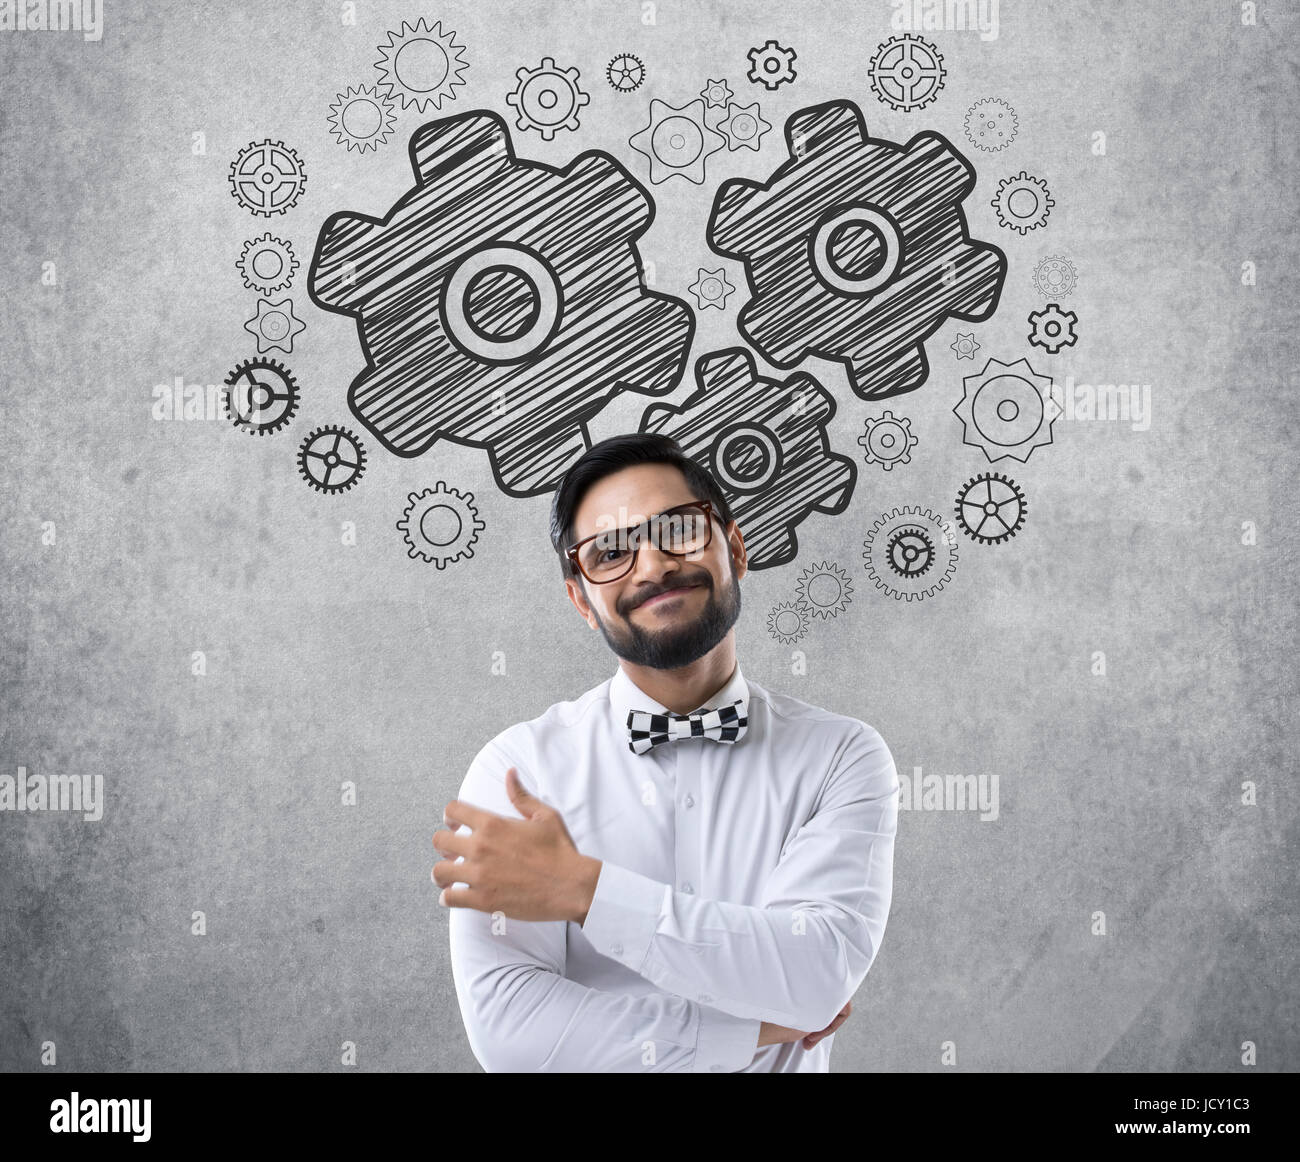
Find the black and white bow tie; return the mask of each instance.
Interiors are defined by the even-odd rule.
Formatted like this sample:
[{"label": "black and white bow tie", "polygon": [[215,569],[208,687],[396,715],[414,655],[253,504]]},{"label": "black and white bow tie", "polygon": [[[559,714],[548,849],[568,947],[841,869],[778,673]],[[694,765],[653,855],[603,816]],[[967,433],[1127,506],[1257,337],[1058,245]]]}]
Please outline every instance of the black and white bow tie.
[{"label": "black and white bow tie", "polygon": [[662,743],[696,737],[707,737],[723,743],[733,744],[743,736],[747,728],[747,698],[738,698],[732,704],[682,715],[671,712],[656,712],[640,710],[629,710],[627,722],[630,749],[635,753],[641,754]]}]

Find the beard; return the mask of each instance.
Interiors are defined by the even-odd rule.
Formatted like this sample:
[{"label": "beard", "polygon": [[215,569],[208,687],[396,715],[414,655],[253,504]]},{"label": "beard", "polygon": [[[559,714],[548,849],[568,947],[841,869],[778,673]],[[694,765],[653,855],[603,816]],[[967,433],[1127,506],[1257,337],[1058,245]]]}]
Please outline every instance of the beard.
[{"label": "beard", "polygon": [[603,636],[613,652],[619,657],[634,664],[662,670],[676,669],[689,665],[705,655],[722,640],[739,618],[741,607],[740,589],[733,559],[729,558],[729,580],[721,600],[714,589],[712,576],[705,571],[699,577],[699,583],[710,590],[705,606],[693,621],[668,625],[658,629],[647,630],[624,617],[616,632],[593,610]]}]

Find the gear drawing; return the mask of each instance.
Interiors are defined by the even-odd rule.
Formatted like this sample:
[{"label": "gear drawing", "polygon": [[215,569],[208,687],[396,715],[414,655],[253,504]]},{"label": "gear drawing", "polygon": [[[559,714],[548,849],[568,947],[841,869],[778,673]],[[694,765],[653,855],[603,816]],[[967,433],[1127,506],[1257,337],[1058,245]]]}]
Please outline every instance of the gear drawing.
[{"label": "gear drawing", "polygon": [[473,547],[484,525],[473,502],[473,493],[460,491],[439,480],[433,488],[410,493],[403,518],[395,525],[403,534],[410,559],[420,558],[441,570],[447,565],[473,556]]},{"label": "gear drawing", "polygon": [[1042,348],[1051,354],[1056,354],[1064,347],[1072,347],[1077,340],[1075,329],[1078,319],[1074,311],[1062,311],[1058,303],[1050,302],[1041,310],[1030,313],[1028,320],[1031,326],[1029,337],[1031,344]]},{"label": "gear drawing", "polygon": [[1044,181],[1022,170],[1018,175],[1002,179],[990,204],[995,210],[1001,225],[1023,234],[1046,224],[1051,208],[1055,203]]},{"label": "gear drawing", "polygon": [[950,347],[955,353],[957,359],[972,359],[981,347],[973,333],[958,333]]},{"label": "gear drawing", "polygon": [[1009,146],[1016,136],[1018,121],[1014,109],[1005,101],[999,98],[985,98],[973,104],[968,110],[965,120],[965,132],[972,145],[985,152],[998,152]]},{"label": "gear drawing", "polygon": [[980,374],[963,378],[963,397],[952,410],[964,424],[963,442],[983,449],[990,463],[1008,457],[1025,462],[1035,447],[1053,443],[1052,426],[1062,412],[1052,393],[1053,382],[1049,377],[1037,374],[1023,358],[1010,365],[990,358]]},{"label": "gear drawing", "polygon": [[299,266],[290,243],[268,233],[245,243],[237,264],[245,286],[268,294],[288,288]]},{"label": "gear drawing", "polygon": [[794,644],[804,637],[809,627],[809,608],[794,602],[782,602],[774,606],[769,612],[767,624],[769,636],[776,640],[785,644]]},{"label": "gear drawing", "polygon": [[1077,285],[1078,273],[1071,261],[1059,256],[1052,256],[1041,259],[1035,267],[1033,274],[1033,284],[1038,293],[1046,298],[1064,297],[1072,293]]},{"label": "gear drawing", "polygon": [[337,493],[350,489],[364,472],[366,456],[363,446],[353,433],[339,425],[327,425],[310,433],[300,446],[298,460],[300,472],[309,485],[318,491],[326,493]]},{"label": "gear drawing", "polygon": [[713,307],[725,309],[727,297],[736,289],[729,281],[724,270],[720,268],[715,271],[699,268],[695,283],[688,288],[696,299],[698,309]]},{"label": "gear drawing", "polygon": [[935,45],[915,34],[908,33],[891,37],[879,45],[869,66],[871,86],[878,99],[897,111],[906,112],[922,108],[934,101],[944,84],[946,75],[942,55]]},{"label": "gear drawing", "polygon": [[761,377],[747,349],[731,348],[701,356],[694,365],[698,389],[680,405],[654,404],[645,410],[639,431],[663,433],[677,440],[686,454],[710,470],[719,483],[736,520],[744,530],[749,568],[755,570],[785,564],[798,556],[795,527],[815,511],[834,516],[847,508],[857,476],[853,460],[830,451],[827,424],[836,411],[833,396],[811,376],[802,372],[780,382]]},{"label": "gear drawing", "polygon": [[776,90],[781,84],[792,83],[798,76],[793,66],[797,56],[795,50],[779,45],[776,40],[768,40],[763,46],[750,48],[747,54],[750,65],[747,75],[749,82],[762,84],[769,90]]},{"label": "gear drawing", "polygon": [[717,130],[726,136],[728,150],[747,148],[760,151],[762,136],[773,127],[762,118],[758,101],[746,106],[733,103],[727,107],[727,117],[718,124]]},{"label": "gear drawing", "polygon": [[330,108],[328,120],[334,138],[340,144],[345,144],[349,151],[377,150],[378,145],[387,143],[397,122],[392,100],[375,86],[355,86],[338,95]]},{"label": "gear drawing", "polygon": [[706,159],[726,146],[726,139],[706,125],[704,101],[698,98],[678,109],[657,99],[651,99],[648,125],[628,140],[631,147],[648,158],[650,163],[649,181],[657,185],[673,176],[682,176],[698,185],[704,183]]},{"label": "gear drawing", "polygon": [[694,314],[687,302],[645,288],[637,243],[653,222],[654,206],[647,192],[617,161],[604,152],[586,151],[561,168],[517,158],[504,118],[484,109],[430,121],[415,132],[409,146],[416,181],[382,220],[344,211],[330,216],[320,229],[307,286],[316,306],[355,318],[365,363],[348,388],[351,411],[391,453],[417,457],[441,438],[487,450],[497,485],[508,495],[531,496],[555,489],[568,466],[591,445],[587,424],[624,390],[664,396],[680,384],[694,332]]},{"label": "gear drawing", "polygon": [[707,108],[727,108],[734,94],[725,79],[715,81],[709,78],[698,96],[704,99]]},{"label": "gear drawing", "polygon": [[708,244],[719,255],[743,262],[753,294],[738,314],[738,329],[769,363],[789,371],[810,354],[844,364],[852,390],[863,399],[883,398],[914,390],[927,380],[929,369],[923,342],[950,317],[972,322],[988,318],[996,308],[1006,274],[1006,256],[994,245],[970,240],[961,204],[974,185],[975,171],[944,137],[929,131],[918,134],[905,146],[868,136],[861,109],[849,101],[834,101],[794,113],[785,126],[789,156],[765,183],[738,178],[720,184],[707,228]]},{"label": "gear drawing", "polygon": [[305,329],[305,323],[294,315],[292,301],[287,298],[277,302],[259,298],[256,316],[244,323],[244,329],[256,337],[258,354],[277,348],[292,354],[294,337]]},{"label": "gear drawing", "polygon": [[444,32],[440,21],[430,26],[423,17],[413,25],[403,21],[399,32],[389,31],[387,42],[378,46],[380,57],[374,64],[380,75],[379,87],[404,108],[412,107],[421,113],[429,103],[439,110],[444,99],[455,100],[455,87],[464,85],[463,73],[469,66],[464,56],[465,46],[456,41],[454,31]]},{"label": "gear drawing", "polygon": [[850,604],[853,590],[850,574],[836,564],[823,562],[809,567],[802,572],[796,583],[798,597],[796,603],[805,608],[816,618],[829,619],[837,616]]},{"label": "gear drawing", "polygon": [[885,513],[874,523],[864,543],[864,566],[876,586],[897,599],[919,601],[941,590],[953,576],[957,563],[957,539],[951,523],[924,507],[908,506]]},{"label": "gear drawing", "polygon": [[1003,543],[1015,534],[1023,525],[1027,509],[1025,495],[1013,480],[999,473],[983,473],[973,478],[964,485],[956,499],[956,516],[959,527],[971,538],[983,544]]},{"label": "gear drawing", "polygon": [[298,384],[284,364],[274,360],[249,360],[236,365],[224,382],[228,390],[223,395],[224,408],[235,427],[251,434],[264,435],[273,434],[285,426],[296,413],[298,405]]},{"label": "gear drawing", "polygon": [[579,71],[576,67],[558,69],[553,58],[545,57],[536,69],[521,67],[516,72],[518,84],[515,90],[506,96],[507,103],[514,107],[517,113],[516,126],[524,130],[533,129],[540,133],[544,141],[551,141],[559,129],[578,130],[580,126],[578,111],[590,102],[590,96],[578,87]]},{"label": "gear drawing", "polygon": [[623,93],[635,91],[642,84],[645,74],[645,67],[639,58],[631,54],[620,54],[612,59],[607,66],[606,74],[609,84],[616,90]]},{"label": "gear drawing", "polygon": [[857,441],[864,449],[866,463],[877,463],[888,472],[895,464],[910,463],[910,451],[919,440],[911,431],[909,420],[903,417],[895,417],[887,410],[879,418],[866,418],[864,432]]},{"label": "gear drawing", "polygon": [[266,217],[284,213],[297,204],[306,186],[307,177],[304,166],[295,151],[280,142],[267,139],[244,146],[231,164],[228,179],[232,188],[232,196],[253,214]]}]

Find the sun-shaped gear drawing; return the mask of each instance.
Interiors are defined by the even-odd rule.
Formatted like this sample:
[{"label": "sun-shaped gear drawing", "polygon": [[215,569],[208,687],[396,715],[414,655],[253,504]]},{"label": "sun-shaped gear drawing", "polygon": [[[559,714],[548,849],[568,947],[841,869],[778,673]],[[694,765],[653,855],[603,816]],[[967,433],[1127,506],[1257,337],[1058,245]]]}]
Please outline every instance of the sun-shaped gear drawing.
[{"label": "sun-shaped gear drawing", "polygon": [[708,79],[704,88],[700,91],[699,96],[704,99],[707,108],[719,108],[726,109],[734,95],[725,79],[718,80]]},{"label": "sun-shaped gear drawing", "polygon": [[895,464],[908,463],[910,459],[910,451],[919,440],[911,431],[909,419],[895,416],[887,410],[878,418],[866,418],[865,430],[856,441],[864,448],[865,462],[878,464],[888,472]]},{"label": "sun-shaped gear drawing", "polygon": [[793,49],[781,46],[776,40],[768,40],[764,45],[750,48],[747,54],[750,65],[747,76],[752,83],[761,83],[769,90],[776,90],[780,85],[792,82],[798,77],[793,65],[798,56]]},{"label": "sun-shaped gear drawing", "polygon": [[958,333],[950,347],[956,354],[956,359],[972,359],[981,347],[973,333]]},{"label": "sun-shaped gear drawing", "polygon": [[682,176],[697,184],[704,184],[706,158],[725,147],[725,138],[706,125],[704,100],[698,98],[677,109],[658,99],[651,99],[649,115],[649,124],[628,140],[631,147],[649,159],[651,184],[658,184],[673,176]]},{"label": "sun-shaped gear drawing", "polygon": [[338,94],[330,109],[328,121],[336,141],[351,150],[361,152],[375,150],[389,139],[396,124],[394,101],[376,86],[348,87],[345,92]]},{"label": "sun-shaped gear drawing", "polygon": [[380,75],[379,87],[404,108],[411,107],[422,112],[429,103],[439,110],[444,99],[455,100],[455,87],[464,85],[463,73],[469,66],[464,56],[465,46],[456,41],[454,31],[444,31],[440,21],[430,26],[423,17],[413,25],[403,21],[399,32],[389,32],[387,42],[378,46],[380,57],[374,64]]},{"label": "sun-shaped gear drawing", "polygon": [[1018,175],[1002,179],[991,203],[996,212],[1001,225],[1023,234],[1046,224],[1051,207],[1055,204],[1044,180],[1032,176],[1022,170]]},{"label": "sun-shaped gear drawing", "polygon": [[296,413],[298,405],[298,385],[290,371],[277,360],[249,360],[236,365],[224,382],[227,389],[223,396],[223,403],[226,413],[236,428],[252,434],[262,435],[273,434],[285,426]]},{"label": "sun-shaped gear drawing", "polygon": [[1031,312],[1028,318],[1031,328],[1028,338],[1032,345],[1040,347],[1052,354],[1056,354],[1064,347],[1073,347],[1077,340],[1075,329],[1078,320],[1077,314],[1072,311],[1063,311],[1057,303],[1051,302],[1039,311]]},{"label": "sun-shaped gear drawing", "polygon": [[290,243],[268,233],[245,243],[237,264],[245,286],[269,294],[289,286],[299,265]]},{"label": "sun-shaped gear drawing", "polygon": [[727,117],[717,125],[717,130],[726,136],[728,150],[747,148],[757,151],[761,150],[761,137],[773,127],[762,118],[759,104],[755,102],[747,106],[743,106],[733,103],[728,106]]},{"label": "sun-shaped gear drawing", "polygon": [[956,516],[959,527],[971,538],[985,545],[1003,543],[1015,534],[1023,525],[1027,509],[1027,502],[1023,492],[1013,480],[999,473],[983,473],[973,478],[964,485],[956,499]]},{"label": "sun-shaped gear drawing", "polygon": [[869,66],[871,86],[878,99],[897,111],[906,112],[922,108],[934,101],[943,87],[946,75],[942,54],[934,44],[915,34],[909,33],[891,37],[879,45]]},{"label": "sun-shaped gear drawing", "polygon": [[472,493],[460,491],[439,480],[433,488],[410,493],[403,517],[395,526],[403,533],[410,559],[420,558],[441,570],[449,563],[473,556],[473,547],[485,526],[479,517]]},{"label": "sun-shaped gear drawing", "polygon": [[725,309],[727,298],[736,288],[728,279],[724,269],[710,270],[699,268],[695,282],[687,289],[694,295],[698,308],[702,310],[708,307],[715,307]]},{"label": "sun-shaped gear drawing", "polygon": [[967,112],[965,120],[965,132],[967,137],[976,148],[986,152],[998,152],[1006,148],[1016,136],[1018,121],[1014,109],[1005,101],[999,98],[985,98],[973,104]]},{"label": "sun-shaped gear drawing", "polygon": [[802,572],[796,582],[797,594],[797,604],[806,608],[815,617],[825,619],[834,618],[850,604],[853,589],[850,574],[839,566],[829,562],[823,562],[809,567]]},{"label": "sun-shaped gear drawing", "polygon": [[964,424],[964,443],[982,448],[990,462],[1009,457],[1025,462],[1035,447],[1053,443],[1052,426],[1062,411],[1052,392],[1053,383],[1050,377],[1037,374],[1023,357],[1011,365],[990,358],[980,374],[963,378],[963,397],[952,410]]},{"label": "sun-shaped gear drawing", "polygon": [[643,62],[633,54],[620,54],[612,59],[607,66],[606,73],[608,82],[616,91],[624,93],[635,91],[643,82],[645,75],[645,68]]},{"label": "sun-shaped gear drawing", "polygon": [[258,353],[278,349],[292,354],[294,337],[305,329],[305,323],[294,315],[292,301],[288,298],[275,302],[259,298],[256,315],[245,323],[244,329],[256,337]]},{"label": "sun-shaped gear drawing", "polygon": [[1078,274],[1077,269],[1069,260],[1059,256],[1050,256],[1042,259],[1036,264],[1032,278],[1035,289],[1045,298],[1059,298],[1071,294],[1077,286]]},{"label": "sun-shaped gear drawing", "polygon": [[231,164],[228,179],[232,188],[232,196],[253,214],[268,217],[274,214],[282,214],[297,204],[305,189],[307,177],[304,165],[295,151],[281,142],[268,140],[252,142],[241,150]]},{"label": "sun-shaped gear drawing", "polygon": [[366,455],[363,445],[351,431],[338,425],[328,425],[311,432],[300,446],[298,457],[299,469],[307,483],[319,492],[336,493],[350,489],[365,471]]},{"label": "sun-shaped gear drawing", "polygon": [[785,644],[796,644],[807,632],[810,624],[808,607],[795,602],[782,602],[774,606],[769,612],[767,624],[770,637]]},{"label": "sun-shaped gear drawing", "polygon": [[516,72],[518,84],[515,90],[506,96],[506,100],[517,112],[517,128],[538,130],[544,140],[551,141],[559,129],[578,130],[580,126],[578,111],[590,102],[590,96],[578,87],[580,73],[576,67],[558,69],[553,58],[545,57],[536,69],[521,67]]},{"label": "sun-shaped gear drawing", "polygon": [[957,539],[953,524],[925,507],[909,506],[886,512],[873,525],[864,543],[864,566],[877,587],[898,599],[921,600],[941,590],[953,576],[957,563]]}]

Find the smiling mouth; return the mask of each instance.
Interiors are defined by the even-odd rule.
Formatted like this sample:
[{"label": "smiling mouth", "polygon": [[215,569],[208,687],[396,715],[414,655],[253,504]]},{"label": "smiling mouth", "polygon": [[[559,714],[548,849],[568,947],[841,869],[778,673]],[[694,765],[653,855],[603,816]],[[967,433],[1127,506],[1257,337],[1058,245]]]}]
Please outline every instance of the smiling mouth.
[{"label": "smiling mouth", "polygon": [[662,603],[689,592],[700,587],[699,585],[692,585],[675,588],[657,595],[639,604],[636,608]]}]

